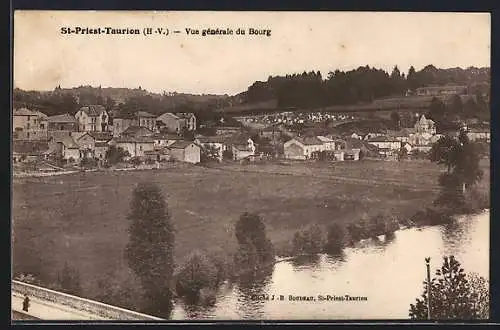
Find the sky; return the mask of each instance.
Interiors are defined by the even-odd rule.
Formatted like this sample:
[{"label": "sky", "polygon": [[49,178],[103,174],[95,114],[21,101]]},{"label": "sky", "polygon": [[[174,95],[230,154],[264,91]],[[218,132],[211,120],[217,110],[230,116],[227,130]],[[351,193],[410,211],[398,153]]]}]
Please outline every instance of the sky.
[{"label": "sky", "polygon": [[[27,90],[52,90],[59,85],[64,89],[83,85],[136,88],[140,86],[151,92],[172,92],[202,94],[236,94],[245,90],[256,80],[267,80],[268,76],[320,70],[325,78],[330,70],[348,70],[367,65],[391,71],[396,64],[405,73],[412,64],[418,70],[429,64],[441,68],[477,66],[490,66],[490,15],[485,13],[417,13],[349,12],[151,12],[99,11],[16,11],[14,15],[14,86]],[[141,35],[70,35],[60,33],[62,28],[139,28]],[[233,29],[233,35],[201,35],[203,29]],[[159,28],[168,29],[168,35],[159,34],[143,35],[144,28],[149,27],[155,31]],[[271,30],[270,36],[247,34],[250,28],[261,30]],[[187,35],[185,28],[201,31],[199,35]],[[239,28],[246,31],[246,35],[235,35]]]}]

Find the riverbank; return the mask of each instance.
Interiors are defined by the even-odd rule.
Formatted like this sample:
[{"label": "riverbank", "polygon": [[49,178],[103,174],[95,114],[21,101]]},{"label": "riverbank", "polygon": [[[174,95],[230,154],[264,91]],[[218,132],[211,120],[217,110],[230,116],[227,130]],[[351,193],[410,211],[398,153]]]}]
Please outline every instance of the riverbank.
[{"label": "riverbank", "polygon": [[[180,265],[189,253],[196,249],[231,260],[237,245],[234,233],[234,224],[244,211],[260,213],[265,224],[267,235],[279,252],[289,250],[295,232],[313,223],[325,228],[334,222],[344,225],[358,222],[360,218],[374,216],[384,209],[399,219],[406,219],[433,201],[436,193],[435,183],[442,168],[428,162],[391,162],[362,161],[330,164],[256,165],[251,166],[231,164],[228,169],[175,164],[165,170],[143,171],[76,173],[72,175],[21,180],[13,185],[13,272],[33,273],[44,283],[53,283],[57,278],[57,274],[66,262],[79,271],[84,295],[92,299],[100,292],[98,282],[111,276],[121,281],[129,270],[122,252],[128,240],[128,222],[126,218],[132,191],[139,181],[152,181],[158,184],[164,192],[176,232],[175,261]],[[485,169],[484,185],[489,193],[489,169]],[[137,281],[131,280],[127,287],[138,286]]]}]

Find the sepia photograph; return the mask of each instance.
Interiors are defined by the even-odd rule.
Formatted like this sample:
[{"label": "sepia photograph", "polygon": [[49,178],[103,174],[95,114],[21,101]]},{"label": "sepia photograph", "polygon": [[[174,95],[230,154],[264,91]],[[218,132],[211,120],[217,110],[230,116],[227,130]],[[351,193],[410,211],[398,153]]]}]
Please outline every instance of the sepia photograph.
[{"label": "sepia photograph", "polygon": [[11,320],[95,321],[99,320],[153,322],[173,321],[332,320],[406,320],[431,321],[488,320],[490,316],[490,88],[491,18],[489,13],[430,12],[152,11],[67,11],[15,10],[13,14],[13,49],[11,131],[12,210],[11,215]]}]

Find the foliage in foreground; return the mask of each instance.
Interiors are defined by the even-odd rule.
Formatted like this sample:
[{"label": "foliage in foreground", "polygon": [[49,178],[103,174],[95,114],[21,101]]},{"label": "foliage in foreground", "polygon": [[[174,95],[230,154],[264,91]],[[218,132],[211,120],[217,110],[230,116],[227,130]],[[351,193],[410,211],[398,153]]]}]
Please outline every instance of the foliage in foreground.
[{"label": "foliage in foreground", "polygon": [[130,240],[126,248],[126,257],[130,267],[141,281],[142,287],[149,300],[149,305],[145,310],[154,315],[163,315],[171,303],[171,282],[174,265],[173,255],[174,245],[174,234],[169,213],[162,192],[157,185],[150,183],[139,183],[133,193],[128,219],[131,223],[129,229]]},{"label": "foliage in foreground", "polygon": [[267,238],[265,226],[260,216],[256,214],[246,212],[242,214],[235,227],[235,232],[239,247],[234,257],[235,267],[239,269],[255,270],[264,266],[266,266],[274,262],[275,253],[274,248],[270,240]]},{"label": "foliage in foreground", "polygon": [[[435,276],[431,280],[431,292],[430,297],[431,315],[431,319],[442,320],[456,320],[489,319],[489,307],[488,282],[483,278],[475,274],[467,275],[464,271],[459,262],[452,256],[444,257],[442,267],[436,270]],[[426,300],[427,294],[427,281],[424,281],[424,288],[421,298],[416,298],[416,303],[410,305],[409,316],[413,319],[428,319],[427,311],[428,312]]]}]

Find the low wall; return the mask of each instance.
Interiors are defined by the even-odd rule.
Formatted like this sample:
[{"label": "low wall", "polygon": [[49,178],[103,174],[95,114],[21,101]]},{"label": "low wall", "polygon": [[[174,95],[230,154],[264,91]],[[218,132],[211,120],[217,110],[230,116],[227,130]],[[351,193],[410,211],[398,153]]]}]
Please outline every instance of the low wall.
[{"label": "low wall", "polygon": [[40,287],[18,281],[12,280],[12,291],[30,297],[34,297],[55,303],[99,316],[107,319],[116,320],[161,320],[163,319],[132,311],[117,307],[75,296]]}]

